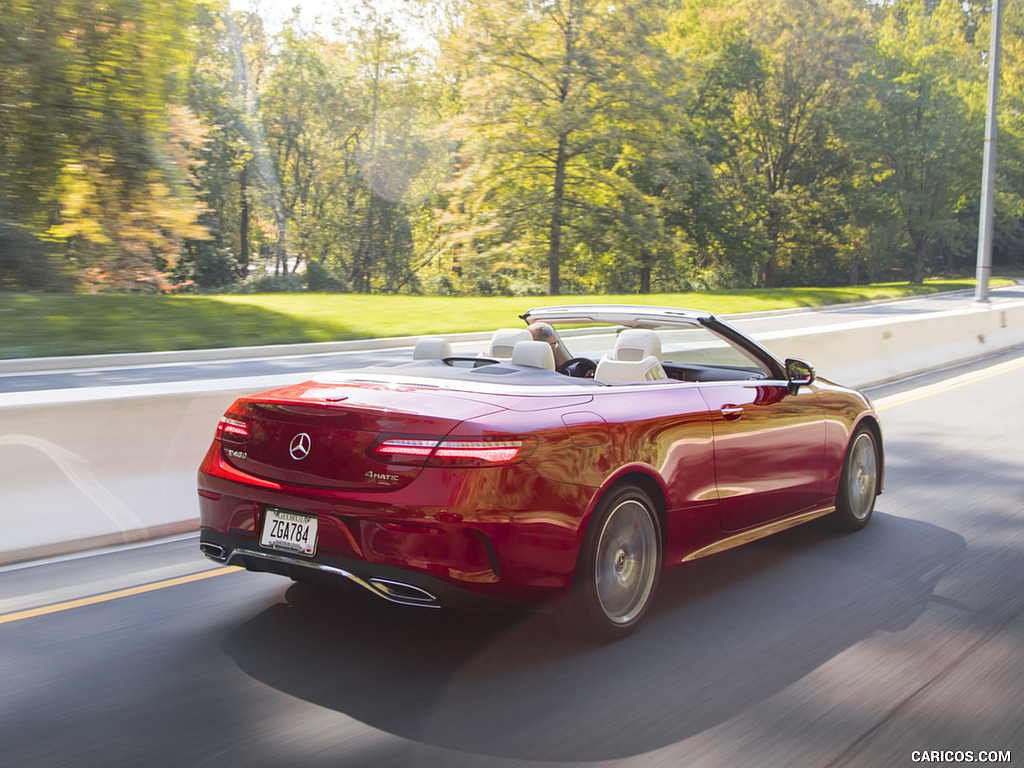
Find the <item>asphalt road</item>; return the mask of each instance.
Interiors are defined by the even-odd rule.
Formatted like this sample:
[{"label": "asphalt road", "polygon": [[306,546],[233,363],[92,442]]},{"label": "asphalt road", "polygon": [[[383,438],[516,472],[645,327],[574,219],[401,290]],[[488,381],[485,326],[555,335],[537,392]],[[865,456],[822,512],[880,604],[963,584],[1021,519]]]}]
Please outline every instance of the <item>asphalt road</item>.
[{"label": "asphalt road", "polygon": [[638,634],[611,645],[584,645],[555,634],[543,616],[401,608],[299,585],[274,576],[221,569],[199,557],[195,537],[0,570],[0,764],[8,767],[283,766],[362,768],[506,768],[555,764],[641,767],[910,766],[917,751],[947,750],[1024,760],[1024,471],[1020,452],[1024,423],[1024,350],[873,392],[883,417],[887,454],[887,489],[867,530],[842,536],[813,524],[670,571],[662,582],[656,605]]},{"label": "asphalt road", "polygon": [[[305,375],[330,370],[350,369],[391,361],[409,359],[409,351],[409,347],[378,350],[366,350],[331,353],[287,355],[241,359],[87,368],[74,368],[18,373],[0,373],[0,393],[106,386],[164,383],[289,374],[299,379]],[[876,303],[858,306],[843,306],[735,320],[735,324],[753,336],[763,332],[875,319],[883,319],[946,310],[971,305],[974,294],[954,293],[903,301]],[[993,304],[1024,299],[1024,284],[991,290],[990,297]],[[453,344],[454,354],[474,354],[487,348],[483,341]],[[524,311],[530,306],[544,303],[542,298],[524,299]],[[519,326],[519,319],[510,316],[509,325]]]}]

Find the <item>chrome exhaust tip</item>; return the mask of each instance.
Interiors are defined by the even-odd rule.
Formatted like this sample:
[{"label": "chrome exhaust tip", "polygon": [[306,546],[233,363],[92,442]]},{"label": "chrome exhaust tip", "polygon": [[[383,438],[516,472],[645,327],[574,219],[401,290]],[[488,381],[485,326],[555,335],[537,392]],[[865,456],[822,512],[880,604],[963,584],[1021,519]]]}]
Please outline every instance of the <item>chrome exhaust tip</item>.
[{"label": "chrome exhaust tip", "polygon": [[224,562],[227,559],[224,547],[220,545],[208,542],[201,542],[199,546],[200,550],[209,558],[220,562]]},{"label": "chrome exhaust tip", "polygon": [[[238,559],[248,570],[263,570],[257,567],[251,567],[252,563],[262,561],[289,566],[297,566],[342,578],[359,586],[378,597],[397,604],[434,608],[439,608],[442,604],[437,597],[422,588],[410,584],[374,577],[365,579],[343,569],[314,562],[283,554],[236,548],[227,554],[222,547],[205,542],[200,545],[207,556],[229,564]],[[219,549],[219,558],[207,551],[207,546]]]},{"label": "chrome exhaust tip", "polygon": [[369,578],[369,583],[375,592],[386,599],[395,602],[426,605],[437,604],[438,600],[435,596],[423,589],[409,584],[377,578]]}]

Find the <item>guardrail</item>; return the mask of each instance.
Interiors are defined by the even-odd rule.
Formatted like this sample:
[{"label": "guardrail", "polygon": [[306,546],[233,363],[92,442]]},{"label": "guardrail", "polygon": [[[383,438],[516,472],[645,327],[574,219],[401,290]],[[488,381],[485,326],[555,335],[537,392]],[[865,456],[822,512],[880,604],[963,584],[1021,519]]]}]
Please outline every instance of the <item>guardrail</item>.
[{"label": "guardrail", "polygon": [[[0,395],[0,565],[96,547],[152,538],[197,529],[195,471],[212,438],[217,419],[236,397],[295,380],[295,373],[275,376],[159,385],[138,385]],[[779,357],[798,357],[813,363],[821,377],[861,387],[990,354],[1024,344],[1024,302],[1020,302],[758,335]],[[367,344],[394,347],[410,346],[413,339],[390,339]]]}]

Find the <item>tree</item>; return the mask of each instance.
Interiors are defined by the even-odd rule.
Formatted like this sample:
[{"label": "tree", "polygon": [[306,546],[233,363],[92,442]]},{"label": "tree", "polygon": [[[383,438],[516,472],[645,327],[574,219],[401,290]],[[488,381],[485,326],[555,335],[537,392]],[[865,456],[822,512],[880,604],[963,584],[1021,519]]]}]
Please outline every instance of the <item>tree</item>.
[{"label": "tree", "polygon": [[[692,57],[701,79],[695,119],[696,142],[706,147],[718,189],[704,191],[705,202],[719,201],[712,206],[719,229],[709,231],[707,222],[700,222],[693,236],[704,247],[717,245],[718,255],[712,258],[724,268],[728,280],[771,286],[781,281],[806,280],[812,266],[820,273],[810,279],[829,280],[830,271],[819,266],[835,259],[839,229],[844,218],[844,188],[849,185],[852,162],[846,137],[841,134],[844,113],[858,109],[856,80],[870,50],[869,19],[856,0],[772,0],[768,2],[706,2],[686,2],[675,17],[678,55]],[[721,201],[732,201],[745,233],[721,209]],[[725,244],[742,244],[738,262]]]},{"label": "tree", "polygon": [[0,184],[3,190],[5,228],[13,228],[39,242],[61,244],[65,258],[78,264],[93,287],[129,289],[157,280],[177,258],[183,238],[205,236],[197,221],[202,209],[194,197],[189,157],[200,137],[199,126],[183,106],[176,74],[189,58],[192,42],[188,29],[196,8],[195,0],[179,0],[172,4],[144,4],[123,0],[102,3],[7,0],[0,23],[5,58],[2,80],[3,111],[0,115]]},{"label": "tree", "polygon": [[980,181],[985,73],[973,44],[974,36],[969,17],[959,2],[944,0],[929,4],[897,2],[888,7],[879,31],[877,75],[874,85],[875,110],[869,123],[876,160],[875,184],[889,196],[905,239],[904,273],[911,282],[922,282],[930,265],[941,264],[943,253],[971,249],[970,231],[977,232],[976,205]]},{"label": "tree", "polygon": [[659,135],[651,126],[677,95],[674,81],[653,75],[665,63],[652,41],[651,26],[656,6],[653,2],[612,5],[591,0],[505,0],[500,3],[466,2],[464,26],[453,48],[456,60],[470,73],[462,88],[463,111],[451,124],[459,142],[457,174],[449,189],[451,200],[444,223],[452,230],[451,243],[468,267],[484,278],[495,271],[528,273],[541,264],[547,269],[547,291],[554,295],[562,291],[562,267],[567,255],[592,255],[598,228],[604,231],[602,247],[623,248],[652,218],[644,195],[630,179],[629,146],[641,147]]},{"label": "tree", "polygon": [[254,239],[252,223],[266,183],[256,159],[262,134],[257,113],[259,91],[265,76],[265,63],[270,51],[260,16],[203,6],[197,20],[197,48],[189,79],[188,103],[205,127],[204,141],[198,149],[196,174],[201,198],[209,209],[203,218],[212,239],[187,242],[180,273],[193,279],[204,288],[221,288],[248,276]]},{"label": "tree", "polygon": [[428,175],[437,152],[429,136],[426,117],[432,106],[423,103],[427,92],[419,70],[419,57],[406,46],[393,18],[369,4],[363,8],[364,23],[350,36],[349,51],[364,117],[354,148],[359,182],[361,218],[351,260],[351,283],[356,290],[368,290],[375,283],[388,291],[414,286],[417,279],[411,265],[415,257],[410,214],[420,200],[422,193],[417,187],[418,180]]},{"label": "tree", "polygon": [[277,37],[270,75],[260,96],[260,114],[268,155],[277,180],[275,200],[282,220],[277,229],[286,240],[292,273],[305,265],[311,286],[336,290],[395,291],[415,287],[414,252],[410,214],[422,199],[419,187],[437,153],[425,131],[423,86],[417,56],[405,46],[392,20],[367,3],[342,26],[338,38],[330,39],[318,31],[303,28],[297,16],[292,18]]}]

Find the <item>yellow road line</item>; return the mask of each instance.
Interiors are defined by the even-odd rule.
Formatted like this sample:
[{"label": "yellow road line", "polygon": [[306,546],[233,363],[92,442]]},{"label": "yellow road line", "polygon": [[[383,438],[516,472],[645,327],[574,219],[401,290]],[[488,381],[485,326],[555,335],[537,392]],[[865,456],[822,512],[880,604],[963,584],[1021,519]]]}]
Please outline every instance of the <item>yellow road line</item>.
[{"label": "yellow road line", "polygon": [[981,370],[962,375],[946,382],[936,384],[909,391],[905,393],[888,396],[875,401],[876,410],[881,411],[899,405],[910,403],[934,395],[957,389],[961,387],[1006,373],[1024,366],[1024,359],[1020,359],[997,364]]},{"label": "yellow road line", "polygon": [[0,624],[8,623],[39,616],[55,613],[80,607],[102,603],[134,595],[141,594],[223,575],[241,570],[241,568],[230,566],[196,573],[189,575],[101,594],[79,599],[21,611],[0,615]]}]

